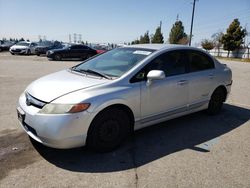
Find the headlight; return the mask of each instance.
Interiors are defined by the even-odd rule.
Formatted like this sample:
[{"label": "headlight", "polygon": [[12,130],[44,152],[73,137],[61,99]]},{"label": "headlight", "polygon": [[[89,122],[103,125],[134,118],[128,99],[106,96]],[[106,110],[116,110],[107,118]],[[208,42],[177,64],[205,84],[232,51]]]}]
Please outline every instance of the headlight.
[{"label": "headlight", "polygon": [[58,104],[48,103],[50,104],[46,104],[39,112],[39,113],[46,114],[58,114],[71,113],[75,113],[84,111],[88,109],[90,105],[89,103],[70,104]]},{"label": "headlight", "polygon": [[55,52],[53,51],[49,51],[49,54],[53,54]]}]

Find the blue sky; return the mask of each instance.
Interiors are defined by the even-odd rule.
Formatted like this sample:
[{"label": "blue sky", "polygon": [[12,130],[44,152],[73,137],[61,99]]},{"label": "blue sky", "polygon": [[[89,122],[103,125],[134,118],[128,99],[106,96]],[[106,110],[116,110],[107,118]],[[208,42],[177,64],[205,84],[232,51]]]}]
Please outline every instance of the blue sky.
[{"label": "blue sky", "polygon": [[[38,35],[46,36],[48,40],[60,40],[68,42],[69,38],[69,34],[77,33],[82,34],[83,41],[96,42],[111,42],[118,43],[129,42],[137,38],[148,30],[150,34],[154,32],[160,21],[162,21],[162,30],[165,40],[167,39],[171,28],[176,19],[178,13],[179,19],[183,22],[187,35],[190,31],[190,27],[192,7],[192,0],[93,0],[0,0],[0,38],[5,37],[21,37],[28,38],[32,40],[38,40]],[[200,42],[203,38],[210,38],[213,33],[220,31],[225,31],[234,18],[239,18],[242,26],[247,27],[250,32],[250,0],[200,0],[196,3],[196,7],[193,31],[193,44]],[[249,36],[248,41],[250,42]]]}]

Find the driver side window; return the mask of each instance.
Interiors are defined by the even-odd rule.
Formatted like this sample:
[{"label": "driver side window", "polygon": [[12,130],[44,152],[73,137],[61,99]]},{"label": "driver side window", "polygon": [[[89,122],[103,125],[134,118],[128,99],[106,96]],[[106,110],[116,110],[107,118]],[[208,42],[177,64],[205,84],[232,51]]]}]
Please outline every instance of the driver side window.
[{"label": "driver side window", "polygon": [[148,64],[131,79],[131,83],[145,80],[148,78],[146,78],[149,71],[154,70],[161,70],[165,72],[166,77],[183,74],[187,72],[187,62],[186,53],[183,51],[180,50],[178,51],[167,52],[157,57]]}]

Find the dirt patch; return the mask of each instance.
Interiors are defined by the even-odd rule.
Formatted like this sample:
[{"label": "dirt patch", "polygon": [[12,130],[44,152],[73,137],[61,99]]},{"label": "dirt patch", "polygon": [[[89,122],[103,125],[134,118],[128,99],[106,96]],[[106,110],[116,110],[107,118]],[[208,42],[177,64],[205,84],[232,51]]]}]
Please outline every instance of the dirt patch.
[{"label": "dirt patch", "polygon": [[36,151],[30,141],[28,136],[24,132],[20,132],[11,130],[5,130],[0,132],[0,144],[0,180],[7,176],[10,171],[14,169],[17,169],[24,168],[29,165],[33,163],[42,159],[38,153]]}]

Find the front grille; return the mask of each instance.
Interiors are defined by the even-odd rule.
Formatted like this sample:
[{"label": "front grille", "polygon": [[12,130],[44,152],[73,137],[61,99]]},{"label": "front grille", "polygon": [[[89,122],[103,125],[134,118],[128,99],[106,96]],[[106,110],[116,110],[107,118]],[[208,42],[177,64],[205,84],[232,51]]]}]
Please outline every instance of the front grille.
[{"label": "front grille", "polygon": [[47,105],[47,103],[36,98],[31,95],[30,94],[26,92],[25,95],[26,99],[26,103],[28,106],[32,106],[36,107],[40,109],[42,109],[42,108],[46,103]]},{"label": "front grille", "polygon": [[13,52],[21,52],[21,50],[19,49],[12,49]]}]

